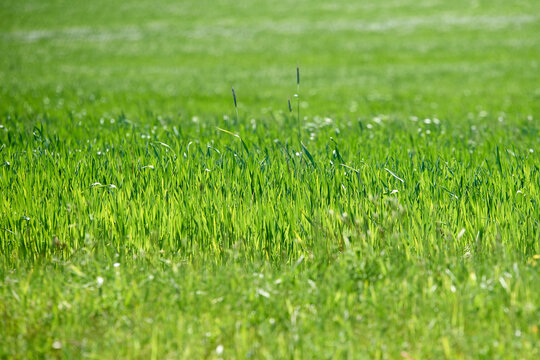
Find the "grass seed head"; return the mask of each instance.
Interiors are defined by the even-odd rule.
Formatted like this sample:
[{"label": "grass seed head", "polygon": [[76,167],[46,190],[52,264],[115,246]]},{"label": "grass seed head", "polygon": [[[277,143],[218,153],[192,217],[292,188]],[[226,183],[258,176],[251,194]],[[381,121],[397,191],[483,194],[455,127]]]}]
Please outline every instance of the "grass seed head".
[{"label": "grass seed head", "polygon": [[233,97],[235,108],[237,108],[237,102],[235,92],[234,87],[232,87],[232,91]]}]

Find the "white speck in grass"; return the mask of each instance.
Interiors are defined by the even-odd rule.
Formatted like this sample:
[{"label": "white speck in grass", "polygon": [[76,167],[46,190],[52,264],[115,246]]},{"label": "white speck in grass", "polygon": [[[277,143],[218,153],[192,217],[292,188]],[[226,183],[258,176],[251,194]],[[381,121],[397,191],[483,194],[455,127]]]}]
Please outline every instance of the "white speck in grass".
[{"label": "white speck in grass", "polygon": [[98,182],[94,182],[96,183],[92,183],[91,186],[91,187],[102,186],[102,184]]},{"label": "white speck in grass", "polygon": [[264,298],[269,298],[270,296],[270,294],[264,290],[262,289],[257,289],[256,293],[261,296],[266,297]]},{"label": "white speck in grass", "polygon": [[117,188],[117,186],[113,184],[110,184],[109,187],[115,189]]},{"label": "white speck in grass", "polygon": [[499,278],[499,282],[504,289],[507,290],[508,290],[508,285],[503,277],[502,276]]},{"label": "white speck in grass", "polygon": [[205,168],[205,172],[211,172],[211,170],[207,168]]},{"label": "white speck in grass", "polygon": [[423,120],[424,124],[431,124],[432,122],[432,120],[428,118],[427,118]]},{"label": "white speck in grass", "polygon": [[451,285],[450,288],[451,292],[454,293],[456,292],[456,287],[453,285]]},{"label": "white speck in grass", "polygon": [[98,288],[102,286],[104,282],[104,278],[98,276],[96,280]]},{"label": "white speck in grass", "polygon": [[300,152],[296,152],[295,155],[299,157],[300,156],[301,156]]},{"label": "white speck in grass", "polygon": [[521,333],[520,329],[517,329],[515,332],[515,336],[518,337],[522,336],[521,335]]},{"label": "white speck in grass", "polygon": [[381,124],[382,120],[380,117],[375,117],[372,119],[375,123],[380,124]]},{"label": "white speck in grass", "polygon": [[272,326],[273,325],[276,323],[276,320],[273,318],[269,318],[269,322]]},{"label": "white speck in grass", "polygon": [[143,166],[142,169],[149,168],[150,169],[154,169],[154,166],[152,165],[146,165],[148,166]]},{"label": "white speck in grass", "polygon": [[414,122],[417,122],[418,121],[418,117],[414,116],[411,116],[409,119]]},{"label": "white speck in grass", "polygon": [[530,114],[527,118],[528,121],[532,121],[533,120],[533,116],[531,115]]},{"label": "white speck in grass", "polygon": [[534,153],[534,150],[533,149],[529,149],[530,154],[531,153]]},{"label": "white speck in grass", "polygon": [[277,285],[282,283],[282,279],[280,278],[279,278],[275,280],[274,283],[275,284]]},{"label": "white speck in grass", "polygon": [[112,265],[116,268],[120,267],[120,263],[115,263]]},{"label": "white speck in grass", "polygon": [[192,118],[192,122],[197,123],[199,122],[199,118],[197,116],[193,116]]},{"label": "white speck in grass", "polygon": [[466,231],[465,227],[464,229],[463,227],[459,233],[458,232],[457,239],[461,239],[465,233]]},{"label": "white speck in grass", "polygon": [[221,355],[223,354],[224,350],[223,344],[222,346],[221,344],[217,346],[215,352],[216,350],[216,355],[220,356]]},{"label": "white speck in grass", "polygon": [[431,132],[429,129],[425,131],[426,136],[427,135],[430,135],[431,133]]},{"label": "white speck in grass", "polygon": [[373,126],[371,126],[373,125],[368,123],[366,126],[368,129],[372,129]]},{"label": "white speck in grass", "polygon": [[52,347],[53,349],[58,350],[62,348],[62,345],[60,341],[57,340],[53,342]]},{"label": "white speck in grass", "polygon": [[399,193],[399,190],[395,189],[391,191],[390,195],[394,194]]},{"label": "white speck in grass", "polygon": [[487,111],[483,110],[479,112],[479,117],[485,118],[488,114]]},{"label": "white speck in grass", "polygon": [[219,297],[214,299],[210,302],[213,304],[216,304],[222,302],[224,298],[223,297]]},{"label": "white speck in grass", "polygon": [[435,118],[434,117],[433,122],[435,125],[439,125],[440,124],[440,120],[437,118]]},{"label": "white speck in grass", "polygon": [[69,303],[65,301],[61,301],[57,306],[58,310],[69,310],[73,307]]}]

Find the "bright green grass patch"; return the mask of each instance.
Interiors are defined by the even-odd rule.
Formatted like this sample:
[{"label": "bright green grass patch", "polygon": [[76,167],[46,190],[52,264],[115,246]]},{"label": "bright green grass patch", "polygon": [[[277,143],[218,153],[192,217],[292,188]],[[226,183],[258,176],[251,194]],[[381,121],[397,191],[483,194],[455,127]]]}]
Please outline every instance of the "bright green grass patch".
[{"label": "bright green grass patch", "polygon": [[394,255],[367,255],[363,252],[346,251],[330,263],[323,263],[316,259],[305,258],[290,266],[280,267],[232,265],[216,267],[206,264],[194,267],[169,254],[104,259],[89,255],[80,255],[67,262],[57,262],[35,267],[33,271],[19,270],[5,274],[1,297],[9,301],[3,303],[3,354],[18,354],[22,357],[60,353],[67,357],[148,358],[186,358],[219,357],[219,346],[223,347],[223,358],[329,358],[336,357],[373,358],[382,357],[397,358],[405,353],[415,357],[534,358],[538,356],[538,293],[532,284],[539,284],[538,269],[530,264],[503,265],[440,257],[430,260],[411,262]]},{"label": "bright green grass patch", "polygon": [[[540,221],[540,138],[539,5],[534,1],[424,1],[344,2],[297,1],[280,3],[219,1],[171,2],[3,2],[0,9],[0,87],[0,357],[14,358],[446,358],[539,358]],[[300,63],[300,100],[298,104],[295,65]],[[235,86],[239,110],[237,119],[230,87]]]}]

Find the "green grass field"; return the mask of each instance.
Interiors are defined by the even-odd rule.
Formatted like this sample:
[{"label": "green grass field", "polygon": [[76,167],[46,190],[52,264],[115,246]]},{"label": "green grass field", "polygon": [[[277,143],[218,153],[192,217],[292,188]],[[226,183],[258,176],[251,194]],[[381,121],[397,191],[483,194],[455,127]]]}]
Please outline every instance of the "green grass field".
[{"label": "green grass field", "polygon": [[[223,359],[360,359],[540,359],[540,46],[540,2],[535,0],[505,1],[501,0],[265,1],[71,1],[5,0],[0,6],[0,358]],[[235,89],[238,105],[237,114],[230,87]],[[296,65],[301,71],[298,89]]]}]

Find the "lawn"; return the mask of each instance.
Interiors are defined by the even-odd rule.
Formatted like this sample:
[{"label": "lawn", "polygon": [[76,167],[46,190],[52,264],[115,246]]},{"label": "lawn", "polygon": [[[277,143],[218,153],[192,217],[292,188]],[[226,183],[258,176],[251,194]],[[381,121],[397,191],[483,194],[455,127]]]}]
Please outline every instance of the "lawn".
[{"label": "lawn", "polygon": [[365,359],[535,359],[540,358],[540,10],[540,1],[466,0],[297,1],[167,0],[113,1],[5,0],[0,5],[0,342],[0,358],[185,359],[209,358]]}]

